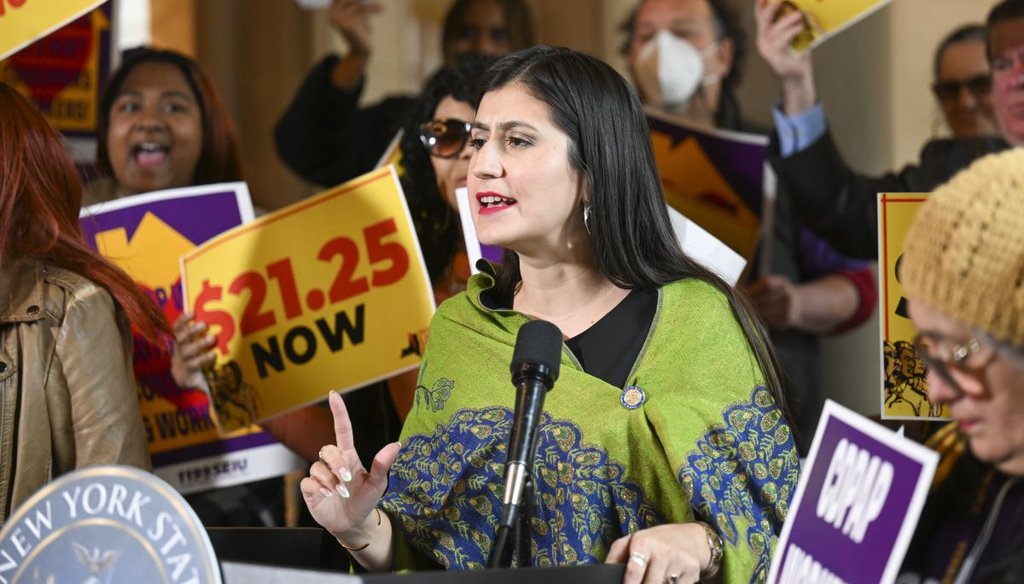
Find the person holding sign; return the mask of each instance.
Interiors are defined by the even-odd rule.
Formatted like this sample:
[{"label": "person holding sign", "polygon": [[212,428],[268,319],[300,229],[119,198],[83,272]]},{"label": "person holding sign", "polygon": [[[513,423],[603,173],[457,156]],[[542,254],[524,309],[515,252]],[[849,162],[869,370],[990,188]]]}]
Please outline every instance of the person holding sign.
[{"label": "person holding sign", "polygon": [[625,582],[693,582],[721,571],[722,582],[748,582],[764,577],[799,471],[771,347],[750,306],[727,284],[682,253],[672,233],[642,107],[625,80],[598,59],[564,49],[537,47],[506,56],[488,72],[472,131],[468,189],[479,239],[508,249],[503,264],[471,277],[467,291],[442,304],[433,320],[414,405],[399,443],[382,448],[368,472],[358,463],[344,403],[332,394],[337,443],[325,445],[300,488],[312,514],[364,568],[375,571],[443,565],[451,570],[484,566],[500,509],[501,468],[515,393],[508,385],[508,369],[518,328],[533,318],[554,322],[565,336],[559,379],[547,397],[539,432],[532,519],[526,538],[535,555],[520,562],[546,566],[625,561]]},{"label": "person holding sign", "polygon": [[[349,47],[349,52],[344,57],[330,56],[321,61],[309,74],[276,126],[274,136],[278,154],[288,167],[306,180],[322,186],[334,186],[372,169],[408,116],[415,100],[414,96],[391,96],[368,107],[358,109],[358,102],[364,87],[366,67],[374,51],[371,18],[383,9],[381,3],[362,0],[333,0],[328,14],[331,24],[339,31]],[[446,66],[453,66],[459,56],[472,54],[498,57],[534,44],[533,21],[525,0],[456,0],[447,13],[443,27],[442,50]]]},{"label": "person holding sign", "polygon": [[[1006,0],[991,9],[986,25],[988,40],[971,33],[957,31],[941,43],[935,58],[934,92],[954,137],[930,140],[922,149],[919,163],[879,177],[865,177],[854,172],[845,164],[833,141],[814,85],[811,50],[794,54],[789,44],[803,29],[798,11],[781,17],[779,0],[757,0],[755,12],[758,28],[758,50],[782,81],[782,100],[774,112],[778,134],[773,166],[780,179],[792,187],[786,192],[802,210],[806,223],[842,252],[866,259],[877,259],[877,192],[928,192],[979,157],[1024,143],[1024,131],[1012,129],[1024,116],[1015,110],[1021,89],[1017,79],[1020,74],[1014,56],[1022,44],[1021,33],[1024,28],[1024,1]],[[993,115],[999,131],[993,132]]]},{"label": "person holding sign", "polygon": [[469,139],[470,121],[474,118],[479,97],[475,87],[494,59],[479,55],[466,55],[458,58],[453,66],[441,69],[427,81],[403,128],[400,145],[403,170],[402,183],[434,289],[435,302],[439,304],[449,297],[464,290],[470,272],[459,220],[455,189],[466,186],[470,154]]},{"label": "person holding sign", "polygon": [[[128,51],[121,66],[112,75],[101,102],[97,159],[100,171],[107,180],[105,198],[137,195],[155,190],[243,180],[238,142],[232,121],[211,80],[193,59],[173,51],[141,47]],[[146,365],[138,368],[139,384],[156,389],[157,393],[183,410],[201,410],[205,416],[207,394],[198,388],[205,384],[200,367],[189,373],[183,363],[193,355],[196,345],[187,341],[205,342],[206,324],[194,323],[187,311],[174,323],[175,343],[166,338],[165,346],[148,347]],[[271,518],[283,515],[282,480],[274,478],[187,496],[206,525],[267,525],[281,522]],[[383,446],[396,436],[399,422],[389,395],[378,385],[348,395],[352,409],[368,413],[359,428],[368,446]],[[321,427],[325,436],[330,434],[329,415],[324,407],[313,406],[264,423],[265,430],[292,450],[307,457],[315,456],[316,446],[309,445],[308,435],[319,446],[316,429]],[[176,364],[180,374],[171,379]],[[178,311],[170,309],[168,314],[176,318]]]},{"label": "person holding sign", "polygon": [[154,341],[168,330],[160,312],[127,275],[91,250],[77,225],[83,186],[60,136],[25,98],[8,85],[0,82],[0,226],[0,381],[0,527],[11,512],[52,478],[75,469],[94,464],[122,464],[149,468],[149,459],[132,368],[130,324]]},{"label": "person holding sign", "polygon": [[[744,287],[770,329],[773,343],[787,382],[787,388],[800,454],[806,456],[824,402],[819,337],[845,332],[862,324],[872,313],[877,299],[871,265],[841,255],[799,221],[797,210],[785,196],[779,196],[775,202],[771,230],[759,245],[758,256],[770,256],[770,262],[756,262]],[[647,106],[694,123],[720,129],[765,134],[747,122],[742,115],[735,94],[747,41],[737,16],[724,0],[640,0],[622,27],[627,36],[621,50],[629,62],[631,75]],[[783,193],[788,185],[780,184]]]},{"label": "person holding sign", "polygon": [[1019,149],[983,158],[936,190],[919,211],[907,236],[901,269],[902,283],[908,295],[910,315],[919,333],[913,344],[928,368],[927,378],[930,400],[949,406],[953,422],[933,437],[930,443],[942,453],[935,482],[904,564],[906,574],[897,582],[1018,582],[1024,580],[1024,398],[1024,160],[1024,152]]}]

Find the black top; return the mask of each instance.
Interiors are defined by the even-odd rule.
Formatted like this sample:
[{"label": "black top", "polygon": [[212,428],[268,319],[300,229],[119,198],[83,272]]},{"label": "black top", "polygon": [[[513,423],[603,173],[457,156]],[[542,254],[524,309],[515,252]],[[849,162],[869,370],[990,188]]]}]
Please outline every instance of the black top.
[{"label": "black top", "polygon": [[620,303],[588,329],[564,342],[574,354],[585,372],[601,379],[614,386],[622,388],[632,382],[627,378],[648,336],[657,309],[658,293],[654,290],[633,290]]},{"label": "black top", "polygon": [[[585,372],[617,387],[623,388],[630,382],[627,378],[646,340],[654,319],[658,303],[658,292],[654,290],[632,290],[621,302],[584,332],[564,342],[574,355]],[[503,297],[492,287],[481,294],[481,302],[489,308],[496,310],[512,310],[512,297]],[[477,265],[480,270],[493,276],[493,266],[482,259]]]}]

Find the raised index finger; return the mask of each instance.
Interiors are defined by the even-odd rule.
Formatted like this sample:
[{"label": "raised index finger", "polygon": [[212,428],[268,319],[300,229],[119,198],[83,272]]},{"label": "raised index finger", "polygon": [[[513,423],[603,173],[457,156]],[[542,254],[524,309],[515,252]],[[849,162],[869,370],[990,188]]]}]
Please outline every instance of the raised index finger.
[{"label": "raised index finger", "polygon": [[334,427],[337,447],[342,451],[355,449],[354,444],[351,422],[343,399],[336,391],[330,391],[328,399],[333,418]]}]

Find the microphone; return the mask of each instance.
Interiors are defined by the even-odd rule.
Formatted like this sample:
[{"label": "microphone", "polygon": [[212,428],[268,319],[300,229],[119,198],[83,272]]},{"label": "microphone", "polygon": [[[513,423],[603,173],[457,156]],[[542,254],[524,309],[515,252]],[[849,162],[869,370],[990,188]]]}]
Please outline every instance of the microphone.
[{"label": "microphone", "polygon": [[546,392],[551,389],[558,377],[562,346],[562,334],[558,327],[548,321],[534,320],[523,325],[519,330],[510,368],[513,383],[517,389],[515,409],[507,452],[505,489],[497,532],[489,563],[490,567],[500,567],[509,531],[514,527],[523,503],[523,496],[537,444],[537,428],[543,409],[543,404]]}]

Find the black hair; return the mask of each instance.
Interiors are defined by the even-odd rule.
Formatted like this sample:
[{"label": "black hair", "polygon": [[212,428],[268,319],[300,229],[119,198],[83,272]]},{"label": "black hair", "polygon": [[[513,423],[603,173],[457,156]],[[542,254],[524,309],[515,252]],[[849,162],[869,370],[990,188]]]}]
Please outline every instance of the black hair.
[{"label": "black hair", "polygon": [[[742,27],[738,13],[723,0],[705,0],[711,9],[713,25],[715,29],[716,39],[726,38],[730,40],[733,46],[733,54],[732,65],[729,72],[722,80],[723,96],[733,94],[741,79],[742,73],[742,66],[747,48],[747,33]],[[637,19],[639,11],[646,0],[639,0],[625,20],[620,25],[618,30],[625,35],[624,40],[619,49],[620,55],[627,56],[633,43]]]},{"label": "black hair", "polygon": [[[536,43],[532,15],[524,0],[490,0],[499,2],[503,9],[505,23],[509,37],[509,45],[512,52],[532,46]],[[482,0],[456,0],[447,13],[443,27],[442,42],[442,53],[446,62],[449,66],[455,63],[458,56],[455,50],[455,44],[463,36],[466,26],[466,16],[473,3]]]},{"label": "black hair", "polygon": [[[584,181],[591,211],[588,223],[596,267],[610,282],[627,289],[653,290],[679,279],[694,278],[710,283],[725,296],[756,357],[767,384],[781,410],[789,417],[777,362],[766,331],[746,297],[682,251],[672,229],[651,144],[647,120],[635,90],[609,65],[591,56],[567,49],[542,45],[505,56],[488,71],[481,85],[486,93],[515,83],[549,106],[553,122],[568,136],[568,160]],[[511,298],[521,280],[518,255],[507,250],[496,280],[496,297]]]},{"label": "black hair", "polygon": [[476,55],[467,55],[459,58],[454,66],[440,69],[427,81],[404,126],[400,146],[403,169],[402,184],[432,282],[436,283],[444,274],[458,245],[461,232],[458,215],[448,205],[442,193],[437,192],[437,179],[430,161],[430,156],[419,137],[420,125],[433,119],[435,110],[445,97],[468,103],[476,110],[479,96],[478,84],[488,67],[496,61],[492,58]]},{"label": "black hair", "polygon": [[191,91],[200,111],[202,123],[202,146],[191,183],[198,185],[243,180],[243,173],[237,136],[229,114],[211,80],[193,59],[175,51],[142,47],[125,50],[122,62],[107,83],[100,101],[98,116],[97,143],[97,167],[103,175],[114,177],[108,150],[108,137],[111,111],[127,78],[137,66],[149,63],[166,63],[175,67],[181,72]]},{"label": "black hair", "polygon": [[933,61],[933,72],[935,81],[939,80],[941,60],[946,50],[953,44],[970,41],[979,41],[986,43],[987,36],[985,26],[981,24],[971,23],[959,27],[951,32],[942,39],[935,50]]},{"label": "black hair", "polygon": [[[991,32],[995,25],[1010,20],[1024,18],[1024,0],[1005,0],[992,8],[988,15],[986,22],[986,29],[989,33],[988,37],[991,42]],[[987,47],[987,52],[990,62],[994,55],[991,54],[991,43]]]}]

